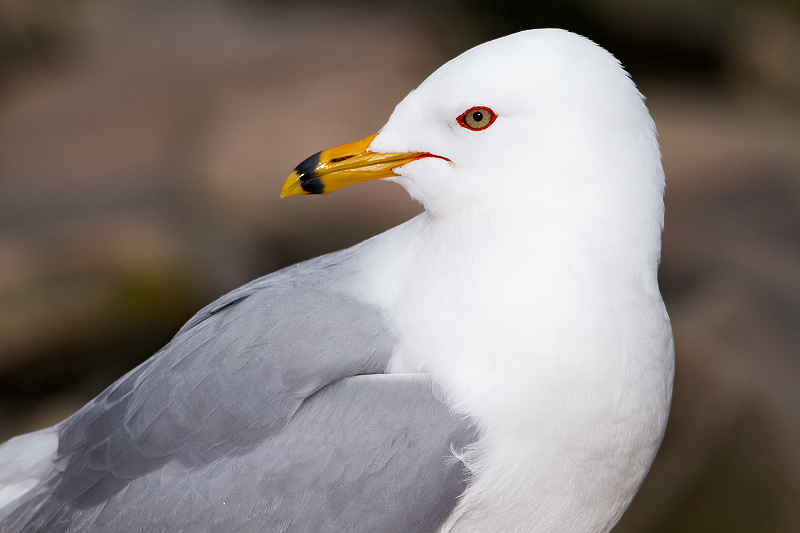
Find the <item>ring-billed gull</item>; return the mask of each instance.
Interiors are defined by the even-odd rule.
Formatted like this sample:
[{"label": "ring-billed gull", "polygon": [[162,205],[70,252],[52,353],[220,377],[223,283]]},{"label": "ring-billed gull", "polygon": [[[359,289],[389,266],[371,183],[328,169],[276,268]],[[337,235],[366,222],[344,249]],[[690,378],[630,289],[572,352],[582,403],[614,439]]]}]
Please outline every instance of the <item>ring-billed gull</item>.
[{"label": "ring-billed gull", "polygon": [[480,45],[444,65],[401,102],[379,134],[311,156],[292,173],[281,194],[325,193],[355,182],[383,178],[398,182],[426,208],[423,215],[351,248],[290,267],[241,287],[198,312],[163,349],[56,427],[13,439],[0,447],[0,529],[4,532],[298,532],[302,531],[437,532],[607,532],[617,521],[645,476],[663,435],[671,394],[674,355],[670,325],[656,282],[663,214],[663,175],[654,125],[636,87],[612,55],[586,39],[561,30],[533,30]]}]

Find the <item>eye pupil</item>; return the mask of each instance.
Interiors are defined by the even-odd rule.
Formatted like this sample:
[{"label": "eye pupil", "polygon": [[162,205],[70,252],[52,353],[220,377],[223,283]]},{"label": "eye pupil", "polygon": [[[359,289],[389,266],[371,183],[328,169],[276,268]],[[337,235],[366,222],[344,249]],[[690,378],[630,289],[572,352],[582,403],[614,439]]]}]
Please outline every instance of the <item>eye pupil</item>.
[{"label": "eye pupil", "polygon": [[481,122],[483,118],[483,114],[479,111],[475,111],[473,114],[473,120],[476,122]]}]

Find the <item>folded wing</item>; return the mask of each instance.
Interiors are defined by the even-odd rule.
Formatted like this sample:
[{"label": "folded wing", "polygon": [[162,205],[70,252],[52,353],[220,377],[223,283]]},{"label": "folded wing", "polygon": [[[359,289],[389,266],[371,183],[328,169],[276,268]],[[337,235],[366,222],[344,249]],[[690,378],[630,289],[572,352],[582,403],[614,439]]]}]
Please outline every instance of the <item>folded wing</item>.
[{"label": "folded wing", "polygon": [[163,350],[124,377],[58,427],[59,445],[54,464],[59,466],[43,486],[31,492],[1,524],[2,532],[160,531],[434,531],[454,506],[468,475],[452,453],[477,439],[473,427],[435,398],[424,375],[382,375],[395,342],[378,310],[332,288],[343,273],[336,254],[292,267],[244,286],[199,312]]}]

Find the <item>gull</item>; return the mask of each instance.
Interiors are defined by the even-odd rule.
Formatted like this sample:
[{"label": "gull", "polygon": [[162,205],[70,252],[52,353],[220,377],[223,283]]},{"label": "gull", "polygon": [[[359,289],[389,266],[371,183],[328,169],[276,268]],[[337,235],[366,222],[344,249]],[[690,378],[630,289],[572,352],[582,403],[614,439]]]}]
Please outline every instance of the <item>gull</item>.
[{"label": "gull", "polygon": [[5,533],[160,532],[608,532],[619,519],[645,477],[664,434],[672,391],[674,352],[670,323],[656,282],[663,217],[664,178],[654,124],[634,83],[611,54],[587,39],[560,29],[525,31],[477,46],[439,68],[399,104],[379,134],[313,155],[300,164],[285,183],[281,196],[327,193],[362,180],[385,179],[401,184],[426,210],[414,219],[350,248],[291,266],[232,291],[196,314],[165,347],[66,420],[49,429],[14,438],[0,447],[0,530]]}]

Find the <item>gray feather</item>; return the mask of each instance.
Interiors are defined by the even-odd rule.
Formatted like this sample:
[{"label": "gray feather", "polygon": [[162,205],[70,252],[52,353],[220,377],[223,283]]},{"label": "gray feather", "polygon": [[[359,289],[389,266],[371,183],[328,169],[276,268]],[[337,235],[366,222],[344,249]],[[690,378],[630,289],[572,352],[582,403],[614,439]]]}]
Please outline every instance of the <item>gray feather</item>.
[{"label": "gray feather", "polygon": [[59,426],[59,457],[66,465],[63,472],[16,510],[0,526],[3,531],[64,533],[90,531],[406,531],[433,532],[452,510],[467,478],[462,464],[449,460],[451,447],[462,448],[478,438],[466,419],[456,416],[438,401],[424,379],[381,374],[391,356],[394,340],[378,310],[334,289],[334,281],[348,275],[339,253],[298,265],[239,288],[197,313],[162,351],[112,385],[101,395]]}]

